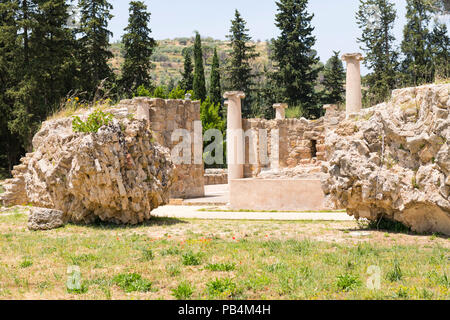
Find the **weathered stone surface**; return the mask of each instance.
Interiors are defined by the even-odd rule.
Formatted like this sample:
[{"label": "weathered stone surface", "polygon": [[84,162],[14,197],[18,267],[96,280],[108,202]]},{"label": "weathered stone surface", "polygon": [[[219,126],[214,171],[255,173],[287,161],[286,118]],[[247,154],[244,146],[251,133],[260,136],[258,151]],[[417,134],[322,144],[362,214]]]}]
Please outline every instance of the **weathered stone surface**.
[{"label": "weathered stone surface", "polygon": [[382,216],[401,222],[419,232],[438,232],[450,234],[450,188],[448,184],[450,173],[450,159],[449,142],[450,138],[449,97],[450,84],[432,85],[395,90],[390,101],[362,111],[355,119],[342,122],[338,127],[327,132],[325,142],[329,161],[324,163],[323,170],[327,174],[322,182],[324,191],[337,208],[346,208],[348,213],[358,218],[378,219]]},{"label": "weathered stone surface", "polygon": [[99,129],[98,133],[73,133],[71,126],[71,118],[45,122],[32,142],[36,151],[28,161],[28,169],[24,176],[28,201],[36,206],[61,210],[68,221],[79,223],[90,223],[98,219],[111,222],[136,224],[150,218],[150,211],[167,202],[173,173],[173,165],[170,159],[169,150],[154,142],[146,121],[127,119],[114,119],[112,123]]},{"label": "weathered stone surface", "polygon": [[40,230],[48,230],[55,229],[61,227],[65,224],[65,217],[63,212],[59,210],[50,209],[44,208],[35,207],[31,208],[28,223],[28,229],[33,231]]}]

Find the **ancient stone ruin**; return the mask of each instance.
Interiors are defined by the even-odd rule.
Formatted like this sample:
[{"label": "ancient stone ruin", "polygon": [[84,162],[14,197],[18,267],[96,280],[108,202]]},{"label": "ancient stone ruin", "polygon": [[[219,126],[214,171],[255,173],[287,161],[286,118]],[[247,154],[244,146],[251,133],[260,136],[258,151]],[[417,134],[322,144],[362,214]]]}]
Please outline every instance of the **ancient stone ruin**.
[{"label": "ancient stone ruin", "polygon": [[[103,111],[115,115],[112,123],[103,127],[96,133],[74,133],[72,127],[72,117],[65,118],[44,122],[41,129],[33,139],[34,152],[26,155],[12,173],[14,178],[6,181],[4,185],[6,192],[0,195],[0,200],[5,206],[31,204],[38,207],[51,208],[64,211],[64,220],[79,223],[90,223],[97,219],[118,223],[140,223],[150,218],[150,212],[157,207],[168,202],[169,198],[202,196],[204,192],[203,175],[203,164],[173,164],[170,153],[174,145],[170,137],[175,127],[193,130],[195,121],[200,121],[200,103],[187,100],[172,100],[137,98],[132,100],[122,100],[119,105]],[[94,109],[80,113],[81,118],[85,120]]]},{"label": "ancient stone ruin", "polygon": [[[225,93],[227,112],[227,170],[215,169],[204,170],[199,101],[138,98],[122,101],[116,106],[104,111],[114,114],[114,120],[95,133],[73,133],[71,117],[45,122],[33,140],[34,152],[27,154],[13,170],[13,178],[6,181],[0,199],[5,206],[30,203],[38,207],[30,217],[30,229],[47,229],[65,222],[88,223],[98,220],[134,224],[149,219],[153,209],[168,202],[169,198],[178,203],[184,199],[204,196],[205,184],[228,184],[230,207],[234,209],[272,210],[286,211],[345,209],[352,216],[374,220],[381,218],[399,221],[417,231],[450,233],[450,162],[449,141],[450,84],[432,85],[395,90],[390,101],[367,109],[361,109],[360,54],[347,54],[342,57],[347,62],[346,111],[334,105],[325,105],[325,116],[315,120],[285,118],[286,103],[275,104],[276,119],[241,119],[241,101],[246,95],[237,91]],[[186,162],[178,162],[178,147],[181,141],[190,152]],[[176,134],[178,128],[187,131],[188,141]],[[84,120],[92,110],[79,113]],[[55,222],[47,219],[55,215]]]},{"label": "ancient stone ruin", "polygon": [[323,180],[323,189],[329,199],[339,208],[345,208],[349,214],[359,218],[374,220],[382,217],[398,221],[420,232],[438,232],[450,234],[450,152],[449,148],[450,132],[450,84],[443,85],[431,85],[395,90],[390,101],[368,109],[364,109],[352,118],[342,122],[335,128],[328,131],[325,139],[328,161],[323,167],[327,174]]}]

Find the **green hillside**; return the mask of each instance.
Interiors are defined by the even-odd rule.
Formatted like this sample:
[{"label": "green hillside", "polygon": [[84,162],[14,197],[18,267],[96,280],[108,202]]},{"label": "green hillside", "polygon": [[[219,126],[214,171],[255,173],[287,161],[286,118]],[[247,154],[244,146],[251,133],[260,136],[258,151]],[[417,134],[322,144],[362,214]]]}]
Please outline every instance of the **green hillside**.
[{"label": "green hillside", "polygon": [[[190,38],[179,38],[163,40],[159,40],[157,49],[152,57],[152,61],[154,65],[153,72],[153,78],[156,85],[168,85],[171,81],[176,84],[181,78],[181,73],[183,69],[183,54],[184,50],[192,50],[194,43],[194,37]],[[209,75],[211,67],[214,48],[217,48],[220,61],[221,61],[221,67],[225,69],[225,63],[231,50],[229,42],[220,40],[215,40],[211,38],[203,38],[202,43],[207,82],[209,81]],[[261,54],[255,61],[253,66],[256,71],[263,71],[265,66],[270,67],[269,54],[269,47],[267,42],[256,42],[257,52]],[[116,74],[120,74],[120,66],[123,61],[123,45],[120,43],[115,43],[110,46],[115,57],[110,62]]]}]

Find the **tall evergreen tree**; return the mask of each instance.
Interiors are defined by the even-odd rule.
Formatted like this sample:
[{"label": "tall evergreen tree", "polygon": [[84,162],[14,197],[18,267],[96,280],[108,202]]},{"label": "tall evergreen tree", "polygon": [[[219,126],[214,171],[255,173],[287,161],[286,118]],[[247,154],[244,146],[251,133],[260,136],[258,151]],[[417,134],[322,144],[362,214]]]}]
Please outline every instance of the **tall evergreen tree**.
[{"label": "tall evergreen tree", "polygon": [[333,55],[327,62],[325,68],[323,84],[325,88],[324,99],[324,104],[341,104],[344,100],[344,95],[345,91],[344,86],[346,76],[343,65],[342,61],[339,56],[340,52],[333,51]]},{"label": "tall evergreen tree", "polygon": [[14,100],[14,119],[8,123],[10,130],[22,137],[24,145],[29,148],[31,144],[31,138],[44,119],[55,109],[59,106],[62,98],[74,87],[75,71],[75,58],[73,54],[75,50],[75,40],[74,33],[66,27],[68,17],[68,6],[65,0],[56,0],[28,1],[23,0],[18,10],[19,22],[22,32],[19,38],[23,44],[20,67],[21,67],[20,76],[21,81],[11,93]]},{"label": "tall evergreen tree", "polygon": [[184,55],[184,70],[182,74],[181,87],[183,90],[188,91],[193,90],[193,86],[194,78],[193,72],[194,70],[191,57],[191,54],[189,50],[186,50],[185,54]]},{"label": "tall evergreen tree", "polygon": [[402,64],[402,70],[406,85],[418,85],[433,81],[434,79],[432,64],[432,54],[430,46],[430,33],[428,27],[431,18],[431,14],[433,10],[431,6],[421,0],[407,0],[407,23],[404,28],[404,38],[401,46],[404,57]]},{"label": "tall evergreen tree", "polygon": [[252,94],[252,88],[254,85],[254,78],[255,76],[252,71],[253,69],[251,65],[252,60],[260,55],[256,52],[256,46],[250,44],[251,38],[248,33],[249,31],[246,27],[246,21],[243,19],[238,10],[235,10],[235,17],[231,22],[230,34],[226,37],[230,40],[230,46],[232,49],[229,60],[228,73],[227,78],[230,90],[243,91],[246,95],[246,99],[243,101],[242,114],[244,118],[251,116]]},{"label": "tall evergreen tree", "polygon": [[195,98],[204,101],[206,98],[207,94],[205,76],[203,61],[203,56],[201,40],[200,34],[196,33],[195,41],[194,46],[194,55],[195,69],[193,83],[193,87]]},{"label": "tall evergreen tree", "polygon": [[12,134],[8,128],[8,124],[13,118],[13,108],[14,102],[9,92],[17,85],[19,78],[17,77],[19,70],[19,59],[21,52],[21,48],[18,44],[19,27],[17,17],[19,5],[18,1],[0,1],[0,116],[0,180],[3,175],[3,171],[11,171],[13,166],[19,159],[22,144],[20,138],[16,134]]},{"label": "tall evergreen tree", "polygon": [[81,37],[78,42],[79,44],[79,56],[81,68],[82,83],[81,84],[82,88],[86,93],[88,98],[92,98],[102,80],[106,79],[111,83],[114,79],[114,74],[108,64],[108,60],[112,58],[113,54],[109,49],[109,40],[113,33],[108,30],[108,22],[114,16],[110,13],[113,8],[111,4],[106,0],[80,0],[79,4],[81,13],[80,28]]},{"label": "tall evergreen tree", "polygon": [[210,98],[212,103],[215,104],[220,104],[222,100],[221,90],[220,67],[219,60],[217,52],[217,50],[215,47],[212,63],[210,81]]},{"label": "tall evergreen tree", "polygon": [[129,16],[128,25],[125,29],[126,34],[122,37],[125,51],[125,59],[122,68],[122,77],[121,82],[122,90],[130,95],[141,85],[152,88],[150,71],[152,66],[150,58],[153,53],[156,46],[156,41],[150,36],[151,32],[149,25],[151,15],[147,10],[147,6],[141,1],[131,1],[129,9],[130,14]]},{"label": "tall evergreen tree", "polygon": [[396,14],[395,5],[389,0],[360,0],[360,4],[359,9],[356,15],[357,22],[361,30],[361,36],[357,41],[362,44],[361,48],[365,54],[364,64],[373,72],[366,77],[365,82],[369,88],[368,97],[373,105],[382,101],[390,95],[390,91],[396,87],[396,70],[398,67],[398,56],[394,47],[395,38],[393,34],[393,29],[396,18]]},{"label": "tall evergreen tree", "polygon": [[430,42],[433,58],[433,66],[434,72],[436,77],[441,78],[450,78],[450,39],[448,33],[448,29],[446,24],[436,21],[431,35]]},{"label": "tall evergreen tree", "polygon": [[318,118],[322,113],[322,108],[319,106],[318,95],[315,91],[315,87],[320,69],[317,65],[319,61],[313,48],[316,40],[312,33],[314,29],[311,24],[314,15],[307,12],[308,0],[281,0],[276,2],[278,12],[276,15],[276,25],[281,31],[280,36],[273,41],[273,54],[272,59],[276,64],[276,72],[274,72],[274,79],[281,92],[283,99],[292,106],[301,105],[304,115],[311,118]]}]

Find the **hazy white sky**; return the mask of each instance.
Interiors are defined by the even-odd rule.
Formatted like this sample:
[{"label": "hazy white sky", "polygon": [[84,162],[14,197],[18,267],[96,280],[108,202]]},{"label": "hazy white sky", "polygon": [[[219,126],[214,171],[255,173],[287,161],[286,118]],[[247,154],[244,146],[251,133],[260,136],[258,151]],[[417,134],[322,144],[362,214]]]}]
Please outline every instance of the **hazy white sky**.
[{"label": "hazy white sky", "polygon": [[[238,9],[247,23],[250,34],[254,40],[266,40],[275,37],[280,33],[274,24],[276,9],[275,0],[145,0],[151,15],[151,27],[155,40],[179,37],[191,37],[196,29],[204,37],[210,36],[216,39],[225,39],[230,27],[230,22],[234,15],[234,10]],[[331,56],[333,51],[350,52],[360,51],[356,38],[360,35],[355,16],[359,4],[359,0],[309,0],[309,12],[315,15],[312,22],[315,29],[314,34],[317,40],[315,47],[323,63]],[[129,0],[110,0],[114,7],[113,13],[114,17],[110,24],[110,29],[114,32],[113,41],[119,40],[123,33],[123,29],[127,25]],[[402,32],[406,19],[405,0],[395,0],[398,15],[394,33],[399,44],[402,38]]]}]

